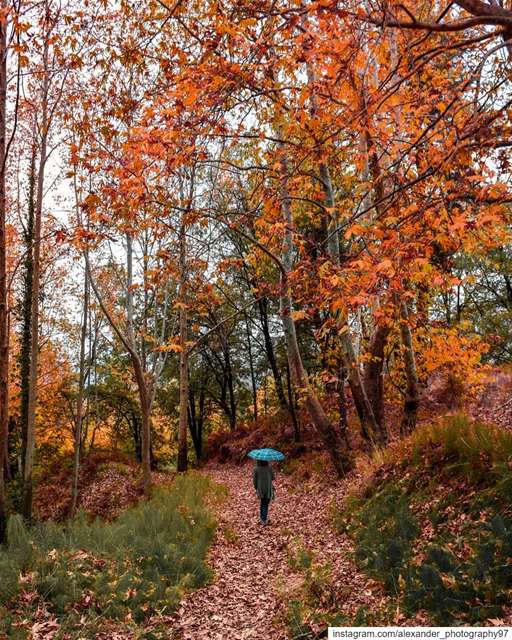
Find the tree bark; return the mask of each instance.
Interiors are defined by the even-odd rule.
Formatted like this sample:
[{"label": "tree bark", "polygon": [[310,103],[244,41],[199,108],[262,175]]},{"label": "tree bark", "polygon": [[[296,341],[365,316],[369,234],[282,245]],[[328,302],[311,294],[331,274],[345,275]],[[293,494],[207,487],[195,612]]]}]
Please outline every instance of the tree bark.
[{"label": "tree bark", "polygon": [[9,353],[9,333],[7,287],[7,266],[6,217],[6,193],[5,189],[6,157],[6,129],[7,57],[7,27],[8,5],[6,0],[0,0],[0,8],[3,19],[0,20],[0,175],[0,452],[3,452],[0,456],[0,543],[5,540],[6,522],[7,516],[5,498],[5,459],[4,453],[8,437],[8,395]]},{"label": "tree bark", "polygon": [[47,145],[49,125],[48,110],[49,78],[48,60],[49,46],[49,37],[45,41],[43,53],[43,67],[44,71],[41,94],[41,123],[40,128],[41,134],[39,163],[37,175],[37,186],[34,216],[33,276],[31,320],[31,345],[28,408],[27,436],[24,471],[23,504],[22,509],[25,518],[29,523],[32,518],[32,494],[33,486],[32,477],[35,446],[35,426],[37,399],[37,387],[39,352],[39,310],[41,266],[42,209],[43,205],[45,172],[47,157]]},{"label": "tree bark", "polygon": [[144,494],[149,495],[151,484],[151,412],[153,396],[153,386],[147,378],[142,361],[136,350],[136,343],[134,327],[133,288],[133,238],[128,232],[126,236],[127,246],[127,270],[126,293],[127,328],[127,342],[138,389],[142,420],[142,430],[141,434],[142,446],[142,466]]},{"label": "tree bark", "polygon": [[404,364],[406,376],[406,392],[400,430],[402,435],[406,435],[415,429],[417,420],[417,415],[420,399],[419,380],[417,371],[416,362],[411,329],[409,322],[409,313],[406,300],[399,301],[401,339],[404,349]]},{"label": "tree bark", "polygon": [[21,344],[19,357],[20,401],[21,468],[20,472],[23,479],[24,473],[24,466],[26,454],[28,423],[30,378],[31,340],[31,328],[33,285],[33,259],[34,237],[35,190],[36,176],[36,143],[34,126],[34,136],[29,176],[28,211],[26,229],[24,236],[25,249],[23,295]]},{"label": "tree bark", "polygon": [[348,439],[348,424],[347,403],[345,389],[346,371],[343,365],[340,365],[338,377],[338,394],[339,420],[339,427],[341,435],[344,439]]},{"label": "tree bark", "polygon": [[261,298],[258,302],[258,306],[261,324],[264,340],[265,350],[274,380],[276,392],[281,409],[288,411],[289,408],[285,396],[282,380],[276,358],[268,321],[268,298]]},{"label": "tree bark", "polygon": [[197,412],[196,403],[196,395],[193,389],[189,389],[189,426],[195,451],[197,463],[202,459],[202,435],[204,419],[205,389],[202,385],[199,392],[199,413]]},{"label": "tree bark", "polygon": [[187,435],[189,385],[188,376],[188,363],[189,355],[187,343],[187,325],[188,321],[187,312],[187,297],[186,288],[187,282],[186,259],[187,255],[186,238],[186,230],[185,221],[182,217],[179,235],[179,267],[180,271],[179,294],[179,322],[180,340],[179,338],[180,352],[179,377],[180,383],[179,408],[178,450],[177,467],[178,472],[183,472],[187,470],[188,464],[188,458]]},{"label": "tree bark", "polygon": [[252,396],[253,404],[253,416],[255,423],[258,419],[257,396],[257,387],[255,375],[254,364],[251,343],[251,337],[248,319],[247,314],[245,314],[245,322],[247,341],[248,354],[249,358],[249,362],[251,381]]},{"label": "tree bark", "polygon": [[90,289],[87,268],[84,269],[84,286],[83,313],[81,329],[80,354],[79,375],[79,384],[76,407],[76,423],[75,428],[74,451],[73,479],[71,509],[70,512],[72,517],[75,515],[77,506],[78,496],[78,488],[80,468],[80,459],[82,443],[83,404],[85,384],[86,368],[86,357],[85,353],[86,347],[88,324]]},{"label": "tree bark", "polygon": [[293,429],[294,433],[294,442],[300,442],[301,436],[301,432],[299,418],[297,414],[293,388],[290,369],[288,360],[286,363],[286,378],[287,382],[288,402],[288,408],[290,416],[292,420]]},{"label": "tree bark", "polygon": [[151,478],[151,420],[152,398],[152,389],[146,384],[143,370],[139,360],[137,363],[133,362],[136,378],[138,382],[139,396],[141,407],[142,428],[141,433],[142,465],[144,494],[148,497],[150,492],[152,483]]},{"label": "tree bark", "polygon": [[369,347],[369,359],[366,364],[364,375],[364,386],[375,417],[375,420],[382,435],[382,439],[385,440],[384,400],[383,377],[384,351],[390,331],[388,325],[377,325],[373,331]]},{"label": "tree bark", "polygon": [[226,367],[227,385],[229,400],[229,410],[230,428],[232,432],[236,429],[237,419],[237,407],[234,389],[233,379],[233,375],[229,345],[228,339],[223,337],[223,348]]}]

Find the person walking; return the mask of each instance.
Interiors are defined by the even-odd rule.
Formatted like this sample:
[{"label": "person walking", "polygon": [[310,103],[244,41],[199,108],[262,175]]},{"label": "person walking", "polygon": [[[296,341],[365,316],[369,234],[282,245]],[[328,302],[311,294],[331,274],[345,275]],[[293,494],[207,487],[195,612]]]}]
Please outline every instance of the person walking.
[{"label": "person walking", "polygon": [[273,483],[275,476],[275,472],[266,460],[257,460],[253,472],[253,484],[258,496],[260,500],[260,523],[265,526],[269,523],[268,516],[268,512],[270,501],[274,498],[275,494]]}]

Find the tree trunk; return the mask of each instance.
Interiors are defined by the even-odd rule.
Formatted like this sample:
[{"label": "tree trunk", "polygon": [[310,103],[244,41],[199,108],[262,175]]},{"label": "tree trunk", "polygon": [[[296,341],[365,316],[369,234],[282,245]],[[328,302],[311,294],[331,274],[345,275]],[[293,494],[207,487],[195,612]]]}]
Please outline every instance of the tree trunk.
[{"label": "tree trunk", "polygon": [[200,446],[198,441],[197,428],[196,408],[195,399],[195,394],[193,390],[189,388],[188,411],[188,424],[194,448],[197,462],[200,458]]},{"label": "tree trunk", "polygon": [[136,344],[134,326],[133,293],[133,240],[130,233],[126,233],[127,251],[126,309],[127,315],[127,342],[138,389],[142,420],[142,430],[141,434],[142,446],[142,466],[144,494],[148,497],[151,487],[151,414],[153,395],[153,388],[151,382],[147,379],[141,359],[136,350]]},{"label": "tree trunk", "polygon": [[179,260],[180,268],[179,301],[180,360],[179,369],[180,384],[179,407],[178,449],[177,468],[178,472],[183,472],[187,470],[188,464],[187,436],[188,434],[187,424],[188,418],[188,374],[188,363],[189,355],[187,343],[187,325],[188,321],[187,312],[187,295],[186,290],[187,274],[186,257],[187,257],[185,220],[182,218],[179,237],[179,246],[180,256]]},{"label": "tree trunk", "polygon": [[15,470],[16,465],[11,462],[11,452],[9,446],[11,435],[16,432],[17,426],[14,419],[11,415],[8,420],[8,436],[5,441],[4,458],[4,476],[6,483],[12,480],[14,476]]},{"label": "tree trunk", "polygon": [[22,511],[26,520],[30,522],[32,518],[32,476],[35,447],[35,424],[37,400],[37,389],[39,345],[39,305],[40,293],[41,257],[42,209],[43,205],[45,170],[47,158],[47,144],[49,124],[48,115],[48,102],[49,82],[48,59],[49,37],[45,41],[43,53],[43,64],[44,74],[42,82],[41,103],[41,135],[39,165],[37,176],[37,189],[34,216],[33,278],[31,321],[31,342],[30,365],[28,409],[26,453],[25,457],[24,476],[23,503]]},{"label": "tree trunk", "polygon": [[78,487],[80,467],[80,460],[82,441],[83,408],[86,368],[86,357],[85,353],[87,337],[90,291],[87,267],[84,272],[84,287],[83,314],[81,330],[79,377],[79,385],[76,408],[76,422],[74,448],[73,483],[72,490],[71,514],[72,518],[76,512],[78,497]]},{"label": "tree trunk", "polygon": [[403,414],[400,427],[400,431],[402,435],[408,434],[415,429],[417,420],[417,415],[420,399],[419,382],[417,370],[411,329],[409,322],[409,313],[406,300],[402,300],[399,307],[401,319],[400,320],[400,326],[401,338],[404,349],[404,362],[406,377],[406,394],[404,402]]},{"label": "tree trunk", "polygon": [[348,424],[347,405],[345,389],[346,372],[344,367],[342,364],[339,368],[338,383],[338,394],[339,420],[339,428],[343,438],[348,439]]},{"label": "tree trunk", "polygon": [[385,430],[384,409],[383,378],[384,352],[385,347],[390,330],[386,325],[377,325],[373,332],[369,348],[369,354],[370,358],[366,363],[364,375],[364,386],[374,414],[377,425],[382,436],[383,442],[387,439]]},{"label": "tree trunk", "polygon": [[8,438],[8,389],[9,357],[9,333],[7,287],[6,199],[5,184],[6,160],[6,107],[7,73],[6,63],[7,55],[7,40],[6,36],[7,28],[8,5],[6,0],[0,0],[0,7],[3,18],[0,22],[0,177],[0,450],[1,454],[0,459],[0,543],[5,540],[6,522],[7,517],[5,499],[5,458],[3,454]]},{"label": "tree trunk", "polygon": [[205,410],[206,390],[204,386],[201,386],[199,400],[199,415],[197,421],[197,452],[198,460],[202,458],[203,442],[203,430],[205,415]]},{"label": "tree trunk", "polygon": [[226,366],[227,384],[229,399],[229,408],[230,430],[233,431],[236,429],[237,415],[237,411],[236,400],[234,390],[232,367],[228,341],[227,338],[224,342],[224,354]]},{"label": "tree trunk", "polygon": [[20,400],[21,467],[20,472],[23,478],[24,472],[24,465],[26,454],[28,425],[30,376],[32,309],[33,287],[33,259],[34,237],[35,190],[36,176],[36,143],[34,126],[34,136],[29,177],[29,189],[27,222],[24,237],[25,249],[23,294],[21,343],[19,356]]},{"label": "tree trunk", "polygon": [[290,368],[287,360],[286,367],[286,374],[288,397],[288,403],[289,413],[292,420],[293,429],[294,433],[294,442],[300,442],[301,436],[300,428],[300,424],[296,409],[295,403],[294,392],[292,382]]},{"label": "tree trunk", "polygon": [[245,314],[245,321],[247,340],[247,346],[248,350],[249,362],[251,381],[252,397],[253,403],[253,416],[255,423],[258,419],[257,398],[257,386],[256,382],[254,366],[252,350],[251,343],[251,337],[248,319],[247,314]]},{"label": "tree trunk", "polygon": [[[139,388],[139,395],[141,404],[142,422],[141,438],[142,458],[143,484],[144,492],[145,496],[149,496],[152,481],[151,480],[151,409],[152,405],[151,390],[142,384]],[[142,369],[138,375],[143,374]]]},{"label": "tree trunk", "polygon": [[288,407],[283,387],[281,376],[278,367],[272,340],[270,333],[268,321],[268,312],[267,308],[268,302],[267,298],[258,299],[258,306],[262,330],[264,338],[265,351],[273,375],[277,397],[282,410],[288,410]]},{"label": "tree trunk", "polygon": [[[188,467],[188,446],[187,442],[188,428],[188,353],[185,345],[180,353],[180,389],[179,412],[178,449],[177,469],[180,473],[186,471]],[[186,311],[180,308],[180,344],[186,340]]]},{"label": "tree trunk", "polygon": [[202,430],[204,415],[205,390],[202,386],[199,393],[199,415],[196,408],[196,397],[194,391],[190,388],[189,395],[189,426],[196,456],[197,463],[202,459]]},{"label": "tree trunk", "polygon": [[148,497],[151,489],[151,417],[153,394],[152,386],[147,381],[140,359],[131,353],[131,358],[137,384],[141,411],[141,451],[142,463],[143,485],[144,495]]},{"label": "tree trunk", "polygon": [[341,341],[344,347],[345,357],[345,364],[348,374],[348,380],[351,392],[361,425],[361,431],[363,436],[376,446],[382,445],[386,441],[384,430],[380,428],[375,418],[372,407],[364,386],[359,365],[350,338],[345,338],[345,333],[342,333]]}]

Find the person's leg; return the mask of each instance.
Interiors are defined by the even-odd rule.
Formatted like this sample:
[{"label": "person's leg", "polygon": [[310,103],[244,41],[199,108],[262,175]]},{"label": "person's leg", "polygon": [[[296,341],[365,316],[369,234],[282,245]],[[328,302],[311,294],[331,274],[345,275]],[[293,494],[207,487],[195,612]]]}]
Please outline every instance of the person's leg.
[{"label": "person's leg", "polygon": [[263,518],[264,508],[263,503],[264,499],[262,498],[260,498],[260,520],[261,524],[263,522]]},{"label": "person's leg", "polygon": [[261,501],[261,508],[260,512],[261,520],[265,522],[267,521],[268,515],[268,509],[270,500],[267,498],[262,498]]}]

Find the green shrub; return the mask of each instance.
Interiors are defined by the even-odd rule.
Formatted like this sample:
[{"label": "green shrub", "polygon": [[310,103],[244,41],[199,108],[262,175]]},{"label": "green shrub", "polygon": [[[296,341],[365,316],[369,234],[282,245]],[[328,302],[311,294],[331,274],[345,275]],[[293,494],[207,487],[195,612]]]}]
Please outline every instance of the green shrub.
[{"label": "green shrub", "polygon": [[[395,458],[392,469],[388,465],[382,475],[376,472],[373,482],[364,492],[350,497],[346,502],[346,511],[335,513],[335,526],[353,536],[355,544],[354,556],[359,566],[369,574],[383,583],[390,594],[400,599],[402,608],[411,614],[421,609],[429,611],[433,620],[439,623],[469,622],[474,623],[502,615],[502,607],[509,601],[512,588],[512,516],[510,508],[510,498],[512,487],[512,435],[498,428],[468,421],[465,417],[457,416],[417,431],[411,438],[412,455],[403,454],[403,459]],[[422,524],[429,524],[434,530],[427,541],[422,537]]]},{"label": "green shrub", "polygon": [[[316,560],[312,551],[306,548],[299,540],[295,540],[293,544],[288,549],[288,560],[292,569],[303,574],[303,581],[300,587],[300,597],[287,600],[286,615],[286,622],[290,638],[313,640],[318,637],[312,630],[309,621],[319,623],[324,627],[331,623],[332,615],[325,613],[336,604],[335,592],[332,586],[332,566],[328,563],[321,563]],[[340,620],[339,615],[335,620]]]},{"label": "green shrub", "polygon": [[356,547],[355,557],[360,567],[364,569],[371,575],[383,581],[389,591],[395,594],[399,592],[399,579],[402,567],[411,558],[411,541],[418,535],[418,526],[415,518],[409,507],[407,496],[401,488],[387,484],[366,501],[355,500],[350,505],[352,516],[345,520],[344,528],[355,537]]},{"label": "green shrub", "polygon": [[509,466],[512,461],[512,433],[501,428],[475,421],[470,421],[467,416],[460,415],[447,418],[441,421],[417,430],[412,437],[413,458],[419,461],[423,459],[429,449],[438,447],[444,455],[452,458],[451,463],[447,461],[445,470],[450,473],[461,473],[467,476],[470,481],[476,482],[489,479],[489,474],[495,478],[501,476],[505,469],[509,470]]},{"label": "green shrub", "polygon": [[205,562],[206,554],[213,538],[216,523],[205,505],[206,495],[213,495],[214,488],[208,480],[198,474],[188,474],[177,478],[170,489],[155,491],[152,498],[126,511],[115,522],[88,521],[83,513],[65,526],[50,522],[38,524],[28,531],[19,515],[10,518],[8,532],[8,545],[0,554],[0,604],[13,600],[17,592],[20,572],[32,571],[33,587],[59,617],[69,614],[76,608],[90,610],[108,618],[121,619],[130,613],[137,624],[156,611],[170,613],[176,607],[185,591],[204,584],[210,578],[210,571]]},{"label": "green shrub", "polygon": [[16,597],[19,591],[19,571],[16,563],[9,560],[9,558],[0,558],[0,606],[8,604]]},{"label": "green shrub", "polygon": [[14,564],[20,571],[26,571],[30,566],[33,558],[34,552],[33,546],[27,529],[21,515],[17,514],[9,517],[7,528],[7,535],[8,555],[10,562]]},{"label": "green shrub", "polygon": [[313,555],[311,551],[305,547],[301,541],[296,539],[287,549],[288,561],[291,568],[296,571],[303,571],[310,568],[313,560]]}]

